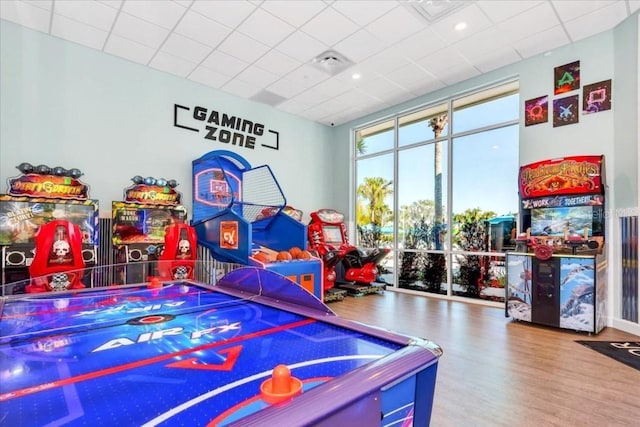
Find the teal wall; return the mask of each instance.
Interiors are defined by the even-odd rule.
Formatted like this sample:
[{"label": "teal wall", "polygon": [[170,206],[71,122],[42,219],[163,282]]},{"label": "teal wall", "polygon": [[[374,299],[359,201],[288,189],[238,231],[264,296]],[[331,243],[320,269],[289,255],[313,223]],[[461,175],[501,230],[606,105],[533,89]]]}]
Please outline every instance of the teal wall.
[{"label": "teal wall", "polygon": [[[191,162],[209,151],[225,149],[237,152],[254,166],[269,165],[278,181],[289,204],[304,211],[307,216],[311,211],[333,205],[334,194],[325,170],[331,169],[331,128],[275,109],[269,106],[241,99],[182,78],[4,21],[0,20],[0,192],[6,193],[6,179],[20,174],[15,167],[22,162],[81,169],[85,174],[81,179],[91,187],[90,196],[100,201],[101,216],[110,216],[111,200],[122,200],[124,188],[132,184],[131,178],[136,175],[177,179],[186,206],[191,207]],[[192,107],[197,105],[261,123],[280,134],[280,150],[274,150],[257,146],[252,150],[205,139],[204,125],[200,123],[201,132],[196,133],[173,126],[174,103]]]}]

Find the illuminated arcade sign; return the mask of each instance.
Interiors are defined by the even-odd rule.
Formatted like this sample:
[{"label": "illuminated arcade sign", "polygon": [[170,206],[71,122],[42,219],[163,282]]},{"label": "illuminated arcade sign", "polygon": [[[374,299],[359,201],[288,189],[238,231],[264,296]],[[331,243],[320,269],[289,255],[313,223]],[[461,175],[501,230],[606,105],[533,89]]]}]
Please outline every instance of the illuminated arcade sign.
[{"label": "illuminated arcade sign", "polygon": [[522,199],[563,195],[590,194],[604,194],[604,156],[574,156],[557,159],[546,160],[522,166],[519,173],[519,192]]},{"label": "illuminated arcade sign", "polygon": [[279,150],[279,132],[266,128],[264,124],[241,117],[210,109],[200,106],[190,107],[174,104],[174,126],[180,128],[195,132],[203,131],[205,139],[231,146],[235,146],[254,150],[257,144],[262,147]]},{"label": "illuminated arcade sign", "polygon": [[124,199],[126,202],[146,204],[176,206],[181,204],[181,193],[174,189],[179,184],[174,180],[156,179],[151,177],[143,178],[139,176],[135,176],[132,180],[134,184],[124,190]]}]

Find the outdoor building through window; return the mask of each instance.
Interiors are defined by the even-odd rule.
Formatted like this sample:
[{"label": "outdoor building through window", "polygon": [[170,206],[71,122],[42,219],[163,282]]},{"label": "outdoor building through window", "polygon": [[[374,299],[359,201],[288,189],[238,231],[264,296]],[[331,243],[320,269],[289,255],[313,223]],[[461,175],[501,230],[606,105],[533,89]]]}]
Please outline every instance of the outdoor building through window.
[{"label": "outdoor building through window", "polygon": [[504,252],[512,247],[518,209],[517,181],[518,167],[519,103],[518,82],[514,81],[405,112],[355,130],[354,137],[355,162],[354,167],[355,186],[354,193],[357,235],[357,245],[364,250],[387,246],[392,250],[381,265],[380,278],[396,288],[438,294],[503,301],[505,281]]}]

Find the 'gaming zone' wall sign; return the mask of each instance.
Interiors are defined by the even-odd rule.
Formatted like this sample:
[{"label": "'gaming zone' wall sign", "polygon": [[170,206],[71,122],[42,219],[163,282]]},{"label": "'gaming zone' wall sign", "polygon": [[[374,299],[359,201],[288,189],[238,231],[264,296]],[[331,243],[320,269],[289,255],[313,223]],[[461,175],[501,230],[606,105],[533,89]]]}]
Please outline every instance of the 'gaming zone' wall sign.
[{"label": "'gaming zone' wall sign", "polygon": [[[192,108],[182,105],[174,104],[174,126],[180,128],[196,132],[200,132],[202,124],[204,124],[205,139],[254,150],[258,141],[260,146],[276,150],[279,150],[279,132],[265,128],[265,125],[257,122],[207,109],[206,107],[198,106]],[[180,113],[181,117],[178,121],[179,110],[185,110],[191,113]],[[191,122],[200,127],[192,127],[185,125]],[[268,136],[273,133],[273,137]]]}]

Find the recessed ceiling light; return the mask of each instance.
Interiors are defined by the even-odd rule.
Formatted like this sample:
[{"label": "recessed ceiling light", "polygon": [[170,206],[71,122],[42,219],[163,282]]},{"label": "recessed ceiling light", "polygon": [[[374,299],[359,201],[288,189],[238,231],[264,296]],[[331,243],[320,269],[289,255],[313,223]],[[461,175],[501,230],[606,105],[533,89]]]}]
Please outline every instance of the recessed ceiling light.
[{"label": "recessed ceiling light", "polygon": [[357,80],[361,78],[361,74],[357,73],[353,73],[352,75],[352,79]]},{"label": "recessed ceiling light", "polygon": [[466,29],[467,25],[467,23],[465,22],[460,22],[456,24],[454,28],[458,31],[462,31],[462,30]]}]

